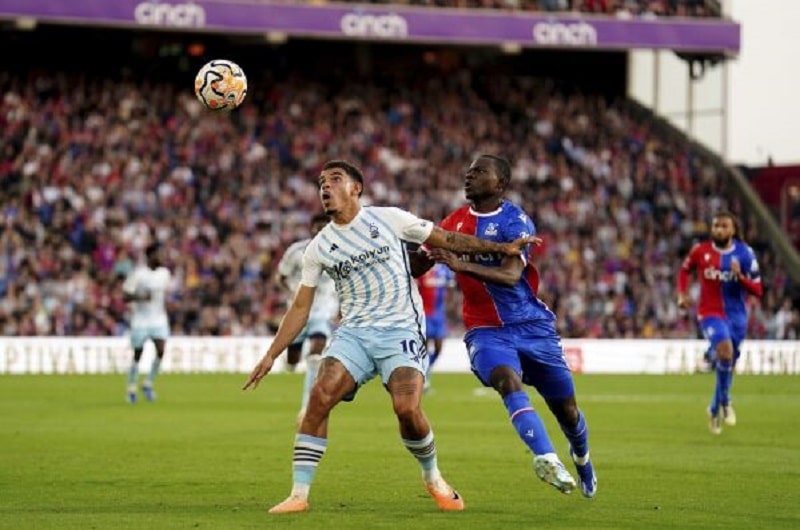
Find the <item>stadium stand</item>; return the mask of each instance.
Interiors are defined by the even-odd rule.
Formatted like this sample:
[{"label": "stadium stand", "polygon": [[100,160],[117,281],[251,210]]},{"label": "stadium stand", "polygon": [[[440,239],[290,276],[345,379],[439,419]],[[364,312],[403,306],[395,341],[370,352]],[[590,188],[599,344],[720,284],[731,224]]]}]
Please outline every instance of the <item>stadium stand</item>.
[{"label": "stadium stand", "polygon": [[[368,3],[433,7],[440,8],[500,9],[511,10],[558,12],[574,12],[601,15],[613,15],[621,18],[634,17],[648,18],[677,16],[682,17],[722,17],[722,12],[719,0],[401,0],[397,1],[377,0],[345,0],[349,3]],[[317,4],[316,0],[309,0]]]},{"label": "stadium stand", "polygon": [[[263,73],[250,70],[252,93],[247,104],[232,114],[205,113],[176,75],[160,75],[176,61],[131,65],[122,72],[25,67],[0,74],[0,194],[4,208],[0,277],[0,325],[6,335],[120,335],[127,329],[119,282],[145,246],[155,240],[166,248],[175,279],[169,306],[175,335],[265,335],[273,331],[287,303],[270,280],[273,267],[289,243],[305,235],[309,217],[319,209],[314,177],[327,158],[350,158],[362,164],[367,181],[366,202],[403,205],[421,216],[437,219],[462,201],[461,174],[475,152],[508,154],[515,166],[512,198],[528,206],[546,242],[535,258],[542,271],[541,295],[557,313],[564,337],[685,337],[695,333],[693,317],[679,312],[674,301],[674,280],[681,257],[696,238],[705,234],[710,213],[724,207],[742,216],[747,241],[759,252],[767,293],[763,303],[754,303],[750,337],[797,338],[800,319],[776,293],[789,292],[789,278],[728,184],[724,171],[696,152],[689,143],[659,133],[649,117],[605,87],[560,83],[510,69],[482,69],[457,51],[440,54],[432,64],[414,65],[385,58],[397,67],[387,75],[358,75],[358,60],[331,67],[323,84],[313,72],[324,62],[332,64],[343,45],[313,61],[311,57]],[[457,322],[457,296],[450,311]]]}]

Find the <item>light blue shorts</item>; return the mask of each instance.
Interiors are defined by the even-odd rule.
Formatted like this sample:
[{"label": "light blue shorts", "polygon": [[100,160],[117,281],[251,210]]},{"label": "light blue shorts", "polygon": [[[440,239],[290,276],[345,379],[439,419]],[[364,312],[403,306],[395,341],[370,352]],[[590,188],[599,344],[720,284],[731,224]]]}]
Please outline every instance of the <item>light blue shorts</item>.
[{"label": "light blue shorts", "polygon": [[143,348],[147,339],[161,339],[166,340],[170,334],[170,329],[166,326],[145,326],[143,327],[135,327],[131,328],[130,340],[133,349],[138,349]]},{"label": "light blue shorts", "polygon": [[305,340],[310,338],[319,337],[327,339],[331,336],[332,331],[332,327],[330,320],[321,318],[310,318],[304,327],[292,343],[292,346],[302,345]]},{"label": "light blue shorts", "polygon": [[332,339],[324,353],[324,357],[331,357],[340,361],[355,380],[358,388],[379,374],[384,385],[387,384],[393,371],[400,367],[412,367],[425,376],[429,362],[423,339],[418,332],[409,329],[399,328],[338,328],[334,334]]}]

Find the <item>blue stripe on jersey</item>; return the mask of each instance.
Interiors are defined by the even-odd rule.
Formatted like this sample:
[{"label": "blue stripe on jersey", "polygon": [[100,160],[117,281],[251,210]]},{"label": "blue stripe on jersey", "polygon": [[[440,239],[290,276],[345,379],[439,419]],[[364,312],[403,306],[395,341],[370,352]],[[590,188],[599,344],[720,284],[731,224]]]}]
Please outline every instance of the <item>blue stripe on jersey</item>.
[{"label": "blue stripe on jersey", "polygon": [[[400,300],[400,296],[403,291],[400,287],[398,278],[396,273],[390,269],[390,275],[395,283],[395,293],[394,304],[402,302],[402,312],[412,311],[416,314],[418,310],[414,304],[414,300],[409,291],[408,296],[404,300]],[[397,251],[403,258],[404,264],[408,264],[408,259],[405,253],[405,247],[399,237],[386,241],[392,251]],[[380,225],[385,229],[386,233],[394,234],[393,230],[382,220],[365,208],[365,213],[376,223]],[[410,271],[406,269],[406,281],[410,282],[411,278]]]},{"label": "blue stripe on jersey", "polygon": [[[418,308],[412,301],[412,306],[417,326],[417,331],[420,339],[421,351],[427,351],[427,344],[426,335],[423,329],[424,308]],[[405,245],[401,245],[404,259],[404,265],[406,272],[406,277],[408,278],[407,287],[408,300],[413,300],[413,295],[412,276],[410,268],[410,262]]]},{"label": "blue stripe on jersey", "polygon": [[[393,289],[395,293],[394,299],[390,302],[392,305],[387,306],[387,290],[380,275],[378,275],[379,295],[375,303],[376,309],[384,307],[396,307],[398,300],[397,292],[399,285],[391,267],[388,262],[383,262],[376,265],[387,271],[392,281]],[[376,248],[380,248],[382,240],[368,238],[365,234],[358,232],[354,233],[369,247]],[[361,219],[362,223],[368,228],[369,224],[365,219]],[[390,248],[391,253],[391,242],[386,242]],[[375,274],[378,274],[376,270]]]},{"label": "blue stripe on jersey", "polygon": [[[374,304],[372,291],[369,284],[368,275],[372,275],[380,285],[380,276],[377,271],[369,269],[365,272],[363,268],[359,270],[353,270],[348,276],[348,278],[353,278],[353,292],[355,292],[355,284],[357,283],[363,286],[365,293],[365,298],[361,300],[362,304],[358,310],[366,312],[366,308]],[[344,232],[337,232],[340,242],[344,244],[356,254],[360,254],[363,251],[352,239],[345,237]],[[356,298],[354,297],[345,297],[352,298],[355,304]]]},{"label": "blue stripe on jersey", "polygon": [[[330,263],[323,265],[329,269],[333,269],[332,265],[335,261],[333,253],[327,250],[332,247],[335,243],[323,234],[320,234],[320,239],[325,243],[325,247],[318,247],[320,256],[328,260]],[[346,282],[348,289],[352,291],[355,286],[353,278],[349,276],[345,279],[343,279],[332,276],[337,287],[337,292],[342,292],[342,284]],[[345,314],[351,311],[354,301],[352,297],[340,297],[341,313]]]},{"label": "blue stripe on jersey", "polygon": [[[730,320],[740,322],[747,320],[746,294],[745,290],[738,281],[720,281],[722,293],[722,301],[724,313]],[[738,259],[743,274],[747,275],[750,264],[750,259],[749,252],[745,246],[736,242],[734,249],[730,252],[720,254],[720,271],[731,271],[731,263],[734,259]]]}]

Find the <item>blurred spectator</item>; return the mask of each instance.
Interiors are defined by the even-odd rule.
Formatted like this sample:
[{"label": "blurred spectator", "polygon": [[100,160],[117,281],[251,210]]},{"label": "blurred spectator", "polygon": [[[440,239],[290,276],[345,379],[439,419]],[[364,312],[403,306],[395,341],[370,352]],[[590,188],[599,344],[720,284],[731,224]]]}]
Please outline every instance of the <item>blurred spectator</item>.
[{"label": "blurred spectator", "polygon": [[[315,177],[326,158],[350,158],[361,164],[368,182],[364,202],[402,204],[422,217],[437,219],[462,202],[463,162],[479,152],[501,153],[513,160],[512,200],[527,206],[546,242],[534,258],[542,273],[540,295],[559,316],[559,330],[564,337],[687,337],[696,334],[693,318],[677,311],[673,283],[681,257],[697,237],[707,234],[706,222],[716,209],[730,209],[742,218],[747,241],[760,254],[766,293],[788,293],[788,278],[718,168],[677,139],[667,138],[625,104],[575,92],[533,78],[497,76],[487,79],[461,71],[445,78],[420,75],[324,84],[298,76],[286,81],[260,84],[269,88],[260,105],[253,103],[230,115],[202,112],[197,101],[168,84],[122,82],[52,73],[0,77],[0,196],[4,205],[0,252],[0,322],[6,335],[118,335],[128,326],[119,283],[150,242],[159,242],[174,278],[167,303],[175,335],[267,334],[280,322],[287,301],[268,278],[289,243],[308,235],[309,218],[319,210]],[[752,338],[765,337],[784,295],[767,296],[754,315]],[[458,295],[450,300],[450,314],[457,318]]]}]

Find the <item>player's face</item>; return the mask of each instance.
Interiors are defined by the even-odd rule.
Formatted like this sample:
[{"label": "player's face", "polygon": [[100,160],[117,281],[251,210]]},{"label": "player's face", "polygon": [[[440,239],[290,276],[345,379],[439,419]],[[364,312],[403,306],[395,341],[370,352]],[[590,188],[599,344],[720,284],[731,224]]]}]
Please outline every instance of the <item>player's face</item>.
[{"label": "player's face", "polygon": [[735,231],[733,220],[728,217],[717,217],[713,219],[712,224],[711,233],[712,239],[717,246],[724,247],[728,246],[730,243]]},{"label": "player's face", "polygon": [[150,252],[147,256],[146,260],[149,268],[154,269],[158,268],[161,264],[158,252]]},{"label": "player's face", "polygon": [[484,158],[477,158],[471,165],[467,171],[464,178],[464,189],[467,200],[474,201],[490,198],[500,195],[502,192],[500,185],[500,181],[495,171],[494,164],[490,159]]},{"label": "player's face", "polygon": [[319,187],[319,194],[325,213],[330,216],[334,215],[352,203],[357,202],[361,184],[357,181],[351,178],[343,169],[337,168],[333,168],[322,171],[318,179]]}]

